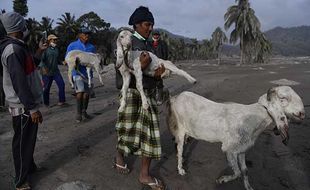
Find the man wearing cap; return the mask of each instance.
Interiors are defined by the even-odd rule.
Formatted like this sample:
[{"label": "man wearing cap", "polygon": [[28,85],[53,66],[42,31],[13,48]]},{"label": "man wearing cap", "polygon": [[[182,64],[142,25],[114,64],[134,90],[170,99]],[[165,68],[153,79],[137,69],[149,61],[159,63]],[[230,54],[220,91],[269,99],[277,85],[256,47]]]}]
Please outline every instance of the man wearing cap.
[{"label": "man wearing cap", "polygon": [[[87,114],[87,110],[89,99],[89,97],[91,90],[88,86],[88,77],[86,69],[86,66],[80,65],[78,64],[76,68],[72,70],[72,74],[74,83],[75,93],[76,91],[77,109],[76,120],[77,122],[81,122],[83,118],[85,119],[89,119],[92,117]],[[67,53],[73,50],[80,50],[82,51],[95,53],[96,51],[95,46],[89,42],[89,36],[92,32],[90,30],[84,27],[82,27],[79,31],[78,38],[77,40],[69,44],[67,48]]]},{"label": "man wearing cap", "polygon": [[[158,110],[155,99],[155,94],[156,84],[165,69],[164,67],[160,67],[155,73],[153,77],[143,75],[143,85],[145,93],[150,104],[150,109],[146,111],[142,108],[141,98],[135,84],[135,77],[131,77],[130,85],[127,94],[125,112],[118,112],[118,116],[116,125],[117,139],[117,152],[114,166],[119,173],[126,174],[130,172],[124,160],[124,156],[131,154],[141,156],[141,167],[139,176],[139,180],[141,184],[148,186],[153,189],[163,189],[164,187],[163,183],[155,177],[150,176],[149,170],[150,170],[151,159],[160,159],[161,155],[161,150],[159,126],[159,119]],[[130,17],[129,24],[133,26],[134,32],[132,40],[132,50],[141,50],[152,51],[151,43],[148,40],[154,25],[154,19],[152,14],[147,7],[139,6]],[[146,68],[151,61],[151,59],[148,53],[144,52],[140,57],[141,66],[142,70]],[[120,73],[117,71],[116,80],[117,88],[121,90],[122,84],[122,79]]]},{"label": "man wearing cap", "polygon": [[33,155],[36,142],[38,126],[43,120],[41,113],[38,108],[41,101],[42,93],[42,87],[39,74],[36,68],[35,61],[40,62],[32,56],[29,49],[23,40],[24,34],[26,27],[24,18],[18,13],[11,12],[0,15],[0,18],[7,33],[7,35],[0,43],[1,60],[3,68],[3,86],[7,102],[8,100],[9,110],[12,116],[14,135],[12,145],[13,158],[15,167],[15,184],[17,190],[24,189],[31,189],[29,182],[30,174],[34,172],[37,168],[34,162]]},{"label": "man wearing cap", "polygon": [[50,89],[53,81],[54,79],[59,89],[58,95],[59,99],[58,104],[60,106],[65,105],[65,84],[57,64],[61,64],[61,60],[59,58],[59,51],[57,47],[57,41],[58,37],[53,34],[50,34],[47,39],[48,45],[48,47],[44,53],[42,54],[40,66],[42,75],[42,78],[44,86],[43,97],[43,101],[45,106],[49,106],[49,99]]}]

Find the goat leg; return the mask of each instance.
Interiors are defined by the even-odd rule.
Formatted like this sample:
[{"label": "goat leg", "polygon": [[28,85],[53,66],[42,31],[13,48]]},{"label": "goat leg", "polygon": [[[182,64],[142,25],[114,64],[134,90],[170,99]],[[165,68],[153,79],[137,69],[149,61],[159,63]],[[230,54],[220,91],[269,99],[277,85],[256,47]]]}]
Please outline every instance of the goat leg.
[{"label": "goat leg", "polygon": [[123,79],[123,83],[121,91],[122,94],[120,100],[120,106],[118,110],[118,112],[123,112],[125,109],[126,104],[126,100],[127,92],[129,87],[130,81],[131,76],[128,70],[125,70],[124,66],[125,67],[127,66],[123,65],[122,65],[120,69],[120,73],[121,73]]},{"label": "goat leg", "polygon": [[169,61],[164,61],[163,59],[163,65],[164,65],[166,69],[170,70],[171,72],[180,76],[183,76],[185,78],[191,83],[195,84],[197,82],[195,78],[194,78],[186,72],[176,67],[173,63]]},{"label": "goat leg", "polygon": [[143,90],[142,75],[142,73],[140,61],[139,62],[137,58],[133,63],[133,67],[134,67],[133,73],[136,79],[136,87],[140,94],[142,102],[142,106],[144,110],[148,110],[149,106],[149,104],[148,104],[146,96]]},{"label": "goat leg", "polygon": [[72,89],[74,88],[73,80],[72,79],[72,75],[73,65],[69,63],[68,64],[68,79]]},{"label": "goat leg", "polygon": [[88,79],[88,87],[91,88],[91,68],[90,67],[86,67]]},{"label": "goat leg", "polygon": [[99,66],[100,65],[96,64],[95,63],[94,68],[96,71],[98,75],[100,83],[101,83],[103,87],[103,84],[104,86],[101,74],[103,70],[101,71],[100,72]]},{"label": "goat leg", "polygon": [[244,185],[246,190],[254,190],[249,183],[248,178],[248,170],[246,164],[245,157],[245,153],[240,153],[238,156],[239,165],[241,168],[242,175],[243,177]]},{"label": "goat leg", "polygon": [[178,164],[177,169],[178,167],[178,173],[181,175],[185,175],[186,173],[183,167],[183,152],[184,140],[185,134],[180,132],[177,132],[177,136],[174,138],[176,138],[177,148],[177,152]]},{"label": "goat leg", "polygon": [[240,177],[241,173],[240,169],[239,168],[238,162],[237,153],[227,152],[227,161],[228,161],[230,166],[232,167],[234,174],[232,175],[225,175],[216,180],[216,182],[220,184],[229,182],[230,181],[234,180],[239,177]]}]

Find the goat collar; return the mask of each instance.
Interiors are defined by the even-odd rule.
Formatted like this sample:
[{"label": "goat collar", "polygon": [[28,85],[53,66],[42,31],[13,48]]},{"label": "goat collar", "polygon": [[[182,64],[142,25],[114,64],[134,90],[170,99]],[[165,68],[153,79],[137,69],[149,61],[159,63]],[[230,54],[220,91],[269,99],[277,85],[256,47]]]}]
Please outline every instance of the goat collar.
[{"label": "goat collar", "polygon": [[273,120],[274,120],[272,116],[269,112],[268,108],[264,105],[263,104],[258,102],[258,104],[265,108],[268,114],[272,119]]},{"label": "goat collar", "polygon": [[124,62],[129,69],[134,70],[129,61],[130,58],[128,52],[131,50],[128,50],[124,52],[124,56],[125,54],[124,58]]},{"label": "goat collar", "polygon": [[146,41],[146,39],[142,36],[136,31],[135,31],[133,35],[134,36],[140,40]]}]

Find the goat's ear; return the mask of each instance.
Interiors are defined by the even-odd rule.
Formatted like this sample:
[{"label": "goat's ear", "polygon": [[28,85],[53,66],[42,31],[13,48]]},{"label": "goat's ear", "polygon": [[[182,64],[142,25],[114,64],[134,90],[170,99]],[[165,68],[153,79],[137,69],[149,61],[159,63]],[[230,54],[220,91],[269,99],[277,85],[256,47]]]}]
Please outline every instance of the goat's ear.
[{"label": "goat's ear", "polygon": [[272,102],[270,102],[268,107],[267,108],[269,114],[272,118],[274,122],[275,123],[277,128],[280,132],[282,138],[282,142],[286,145],[288,141],[289,137],[288,130],[288,121],[286,116],[281,105],[276,101]]},{"label": "goat's ear", "polygon": [[276,125],[279,130],[283,131],[283,127],[286,126],[288,126],[288,122],[282,106],[280,101],[276,98],[278,95],[276,89],[272,88],[270,89],[269,89],[267,93],[260,97],[258,103],[262,105],[266,108],[268,113],[272,118]]},{"label": "goat's ear", "polygon": [[285,107],[286,106],[288,105],[291,100],[291,96],[290,93],[289,93],[285,90],[278,90],[277,94],[280,101],[281,106]]},{"label": "goat's ear", "polygon": [[275,96],[277,96],[275,88],[270,88],[267,92],[267,101],[271,101]]}]

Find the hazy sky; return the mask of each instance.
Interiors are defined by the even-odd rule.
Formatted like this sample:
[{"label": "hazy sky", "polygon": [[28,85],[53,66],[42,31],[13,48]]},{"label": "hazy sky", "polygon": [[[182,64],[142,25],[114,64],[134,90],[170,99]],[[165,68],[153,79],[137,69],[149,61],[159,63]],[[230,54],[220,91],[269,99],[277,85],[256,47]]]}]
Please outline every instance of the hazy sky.
[{"label": "hazy sky", "polygon": [[[42,16],[48,16],[56,21],[63,13],[68,12],[74,14],[77,18],[83,14],[93,11],[106,21],[111,23],[112,27],[117,28],[121,26],[127,26],[129,17],[136,8],[141,5],[148,6],[155,18],[155,27],[163,28],[173,33],[189,37],[200,39],[209,38],[217,26],[223,27],[224,21],[224,15],[228,7],[234,4],[236,0],[28,0],[28,6],[29,10],[28,17],[33,17],[40,21]],[[310,0],[250,0],[251,6],[256,12],[256,16],[260,19],[263,31],[279,26],[285,27],[305,25],[310,25]],[[0,0],[0,9],[5,9],[12,12],[12,0]]]}]

